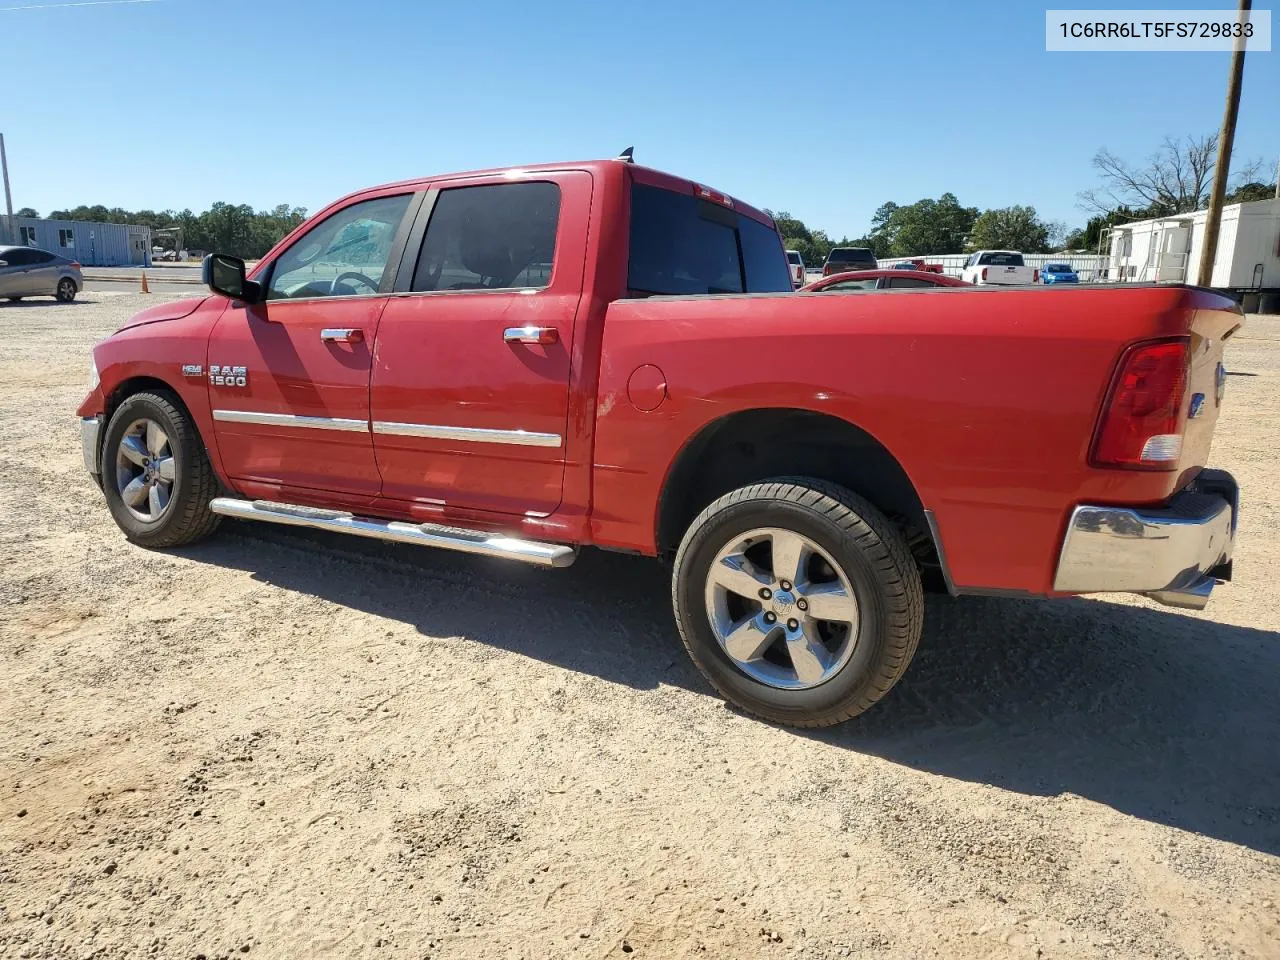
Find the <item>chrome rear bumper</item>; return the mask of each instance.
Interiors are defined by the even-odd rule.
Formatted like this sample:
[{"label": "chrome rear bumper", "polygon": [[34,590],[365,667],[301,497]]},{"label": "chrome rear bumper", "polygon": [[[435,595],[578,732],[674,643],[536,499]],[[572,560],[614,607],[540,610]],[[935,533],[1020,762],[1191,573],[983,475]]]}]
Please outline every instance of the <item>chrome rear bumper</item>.
[{"label": "chrome rear bumper", "polygon": [[1231,564],[1239,501],[1238,487],[1233,477],[1225,471],[1204,470],[1191,487],[1174,496],[1166,508],[1131,508],[1111,506],[1078,506],[1072,514],[1061,551],[1053,590],[1065,593],[1121,592],[1141,593],[1169,606],[1204,609],[1214,584],[1231,579]]}]

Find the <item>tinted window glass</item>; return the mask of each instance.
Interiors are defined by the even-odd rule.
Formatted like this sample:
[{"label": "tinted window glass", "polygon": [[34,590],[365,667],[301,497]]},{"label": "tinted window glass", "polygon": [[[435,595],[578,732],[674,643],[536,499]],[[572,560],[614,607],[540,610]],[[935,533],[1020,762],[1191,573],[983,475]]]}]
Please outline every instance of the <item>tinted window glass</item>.
[{"label": "tinted window glass", "polygon": [[31,262],[30,257],[30,251],[25,250],[18,248],[12,248],[5,251],[0,251],[0,259],[4,260],[10,267],[27,265]]},{"label": "tinted window glass", "polygon": [[436,201],[413,277],[412,289],[416,291],[545,288],[551,279],[560,206],[560,189],[555,183],[535,182],[456,188],[442,191]]},{"label": "tinted window glass", "polygon": [[793,290],[793,285],[786,257],[781,254],[781,240],[776,230],[748,217],[739,215],[739,232],[743,259],[747,281],[747,290],[751,292],[776,292]]},{"label": "tinted window glass", "polygon": [[848,280],[835,283],[823,288],[824,291],[847,291],[870,290],[875,290],[878,282],[876,278],[859,280]]},{"label": "tinted window glass", "polygon": [[788,252],[787,258],[790,263],[794,265],[802,265],[802,260],[800,254],[796,252]]},{"label": "tinted window glass", "polygon": [[359,202],[337,212],[303,235],[281,254],[273,266],[267,299],[302,298],[337,296],[370,296],[378,293],[396,233],[411,196],[404,194]]},{"label": "tinted window glass", "polygon": [[45,264],[54,261],[56,257],[52,254],[41,250],[34,250],[28,252],[31,264]]},{"label": "tinted window glass", "polygon": [[1061,273],[1067,273],[1072,272],[1071,267],[1066,264],[1049,264],[1044,268],[1046,272]]},{"label": "tinted window glass", "polygon": [[917,277],[899,276],[890,279],[889,286],[894,289],[907,288],[934,288],[940,286],[930,281]]},{"label": "tinted window glass", "polygon": [[1013,266],[1024,266],[1023,256],[1019,253],[986,253],[981,255],[978,261],[980,265]]},{"label": "tinted window glass", "polygon": [[793,289],[786,258],[777,231],[721,205],[670,190],[638,184],[632,188],[628,287],[635,293],[682,295],[754,292],[781,292]]}]

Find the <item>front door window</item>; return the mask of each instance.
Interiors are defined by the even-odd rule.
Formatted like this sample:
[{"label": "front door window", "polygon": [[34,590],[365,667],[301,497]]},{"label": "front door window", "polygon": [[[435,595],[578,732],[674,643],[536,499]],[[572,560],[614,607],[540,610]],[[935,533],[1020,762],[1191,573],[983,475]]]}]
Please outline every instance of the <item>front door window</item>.
[{"label": "front door window", "polygon": [[267,295],[268,300],[320,298],[338,296],[371,296],[379,293],[384,277],[391,279],[386,270],[395,235],[412,196],[403,194],[356,203],[336,213],[302,236],[278,258],[272,270]]}]

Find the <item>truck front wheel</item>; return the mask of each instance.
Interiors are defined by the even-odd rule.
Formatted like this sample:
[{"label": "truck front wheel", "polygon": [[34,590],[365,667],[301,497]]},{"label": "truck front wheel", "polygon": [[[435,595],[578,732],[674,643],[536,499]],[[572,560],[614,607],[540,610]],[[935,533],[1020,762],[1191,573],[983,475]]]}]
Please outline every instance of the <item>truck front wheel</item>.
[{"label": "truck front wheel", "polygon": [[683,642],[696,665],[723,696],[742,710],[773,722],[802,727],[820,727],[839,723],[862,713],[886,695],[904,673],[916,649],[923,621],[923,595],[919,574],[902,534],[873,506],[847,489],[814,479],[788,478],[743,487],[716,500],[692,522],[678,550],[673,575],[673,607]]},{"label": "truck front wheel", "polygon": [[174,547],[206,537],[221,519],[209,509],[218,484],[200,437],[188,414],[175,401],[174,397],[161,393],[139,393],[125,399],[113,414],[106,430],[101,453],[102,485],[110,512],[128,539],[147,547]]}]

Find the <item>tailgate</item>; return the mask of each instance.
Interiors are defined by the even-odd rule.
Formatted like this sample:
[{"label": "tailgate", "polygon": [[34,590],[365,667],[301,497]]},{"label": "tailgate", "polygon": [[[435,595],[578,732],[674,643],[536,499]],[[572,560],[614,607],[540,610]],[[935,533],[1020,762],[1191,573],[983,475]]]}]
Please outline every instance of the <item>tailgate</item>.
[{"label": "tailgate", "polygon": [[992,284],[1031,284],[1033,280],[1033,268],[1026,266],[1004,265],[991,265],[981,268],[987,271],[986,282]]},{"label": "tailgate", "polygon": [[1184,469],[1207,464],[1214,429],[1218,419],[1226,385],[1226,371],[1223,364],[1224,344],[1243,322],[1240,314],[1233,309],[1196,309],[1191,325],[1190,336],[1191,365],[1188,389],[1188,417],[1185,427],[1180,467]]}]

